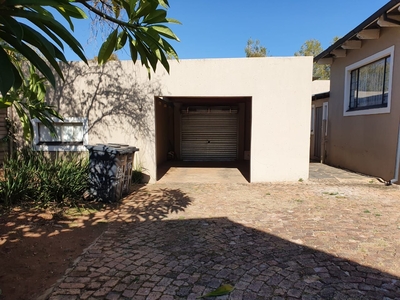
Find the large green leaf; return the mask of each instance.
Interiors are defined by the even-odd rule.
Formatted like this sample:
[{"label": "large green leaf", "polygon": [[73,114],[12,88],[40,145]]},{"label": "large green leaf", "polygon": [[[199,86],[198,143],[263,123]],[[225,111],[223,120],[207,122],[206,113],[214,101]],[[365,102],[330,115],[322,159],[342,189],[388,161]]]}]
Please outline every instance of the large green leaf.
[{"label": "large green leaf", "polygon": [[130,11],[129,16],[130,19],[132,19],[135,13],[135,8],[139,0],[127,0],[125,1],[129,2]]},{"label": "large green leaf", "polygon": [[151,27],[150,27],[146,29],[147,34],[153,37],[153,39],[157,40],[157,41],[161,46],[162,44],[162,49],[167,53],[173,57],[177,60],[179,60],[176,52],[172,46],[163,38],[158,34],[158,32]]},{"label": "large green leaf", "polygon": [[36,12],[37,13],[41,15],[43,15],[54,18],[53,14],[48,10],[39,5],[30,5],[27,9],[27,10]]},{"label": "large green leaf", "polygon": [[156,57],[159,60],[161,60],[161,57],[160,52],[162,51],[160,48],[160,46],[156,40],[152,39],[153,38],[145,33],[146,32],[142,33],[139,29],[136,34],[138,38],[142,41],[142,43],[146,44],[151,51]]},{"label": "large green leaf", "polygon": [[165,8],[168,8],[169,6],[169,4],[167,0],[158,0],[158,3]]},{"label": "large green leaf", "polygon": [[122,6],[125,10],[127,14],[128,17],[130,17],[131,13],[130,3],[127,1],[121,0],[123,1],[120,1]]},{"label": "large green leaf", "polygon": [[136,63],[138,55],[138,53],[136,47],[134,46],[134,42],[132,38],[130,36],[129,38],[129,45],[131,58],[134,63]]},{"label": "large green leaf", "polygon": [[61,16],[63,16],[66,21],[67,21],[69,25],[71,30],[74,31],[74,25],[71,19],[71,18],[68,13],[63,10],[59,9],[56,7],[55,9],[59,12]]},{"label": "large green leaf", "polygon": [[8,16],[1,16],[0,14],[0,25],[1,23],[4,27],[2,28],[7,28],[20,40],[22,40],[23,36],[23,30],[21,27],[20,23],[13,18]]},{"label": "large green leaf", "polygon": [[166,11],[161,9],[157,9],[157,10],[151,12],[143,19],[143,23],[152,24],[156,23],[165,22],[166,20],[167,13]]},{"label": "large green leaf", "polygon": [[132,46],[136,49],[138,54],[139,54],[141,61],[142,65],[146,66],[147,69],[150,75],[150,67],[147,59],[147,55],[146,50],[142,45],[137,39],[132,39]]},{"label": "large green leaf", "polygon": [[57,58],[66,63],[68,62],[65,57],[61,51],[51,43],[37,31],[24,24],[20,24],[24,30],[25,41],[41,50],[42,53],[50,64],[51,64],[58,74],[61,74],[62,79],[62,72],[57,61],[56,60]]},{"label": "large green leaf", "polygon": [[[72,49],[74,53],[80,57],[83,61],[87,63],[87,60],[83,52],[83,48],[79,42],[58,22],[54,20],[49,20],[42,23],[51,30],[65,42]],[[41,21],[39,20],[38,20],[34,22],[36,25]]]},{"label": "large green leaf", "polygon": [[233,291],[234,289],[234,287],[232,285],[228,284],[224,284],[215,290],[199,297],[198,298],[214,297],[226,295]]},{"label": "large green leaf", "polygon": [[156,10],[158,5],[157,1],[152,0],[149,0],[145,1],[139,1],[139,6],[134,16],[132,16],[132,19],[137,21],[138,20],[142,17],[143,17],[149,14],[155,10]]},{"label": "large green leaf", "polygon": [[24,34],[24,38],[23,40],[41,50],[41,52],[45,51],[45,52],[50,54],[53,59],[54,59],[55,55],[55,49],[56,47],[51,43],[40,33],[34,29],[22,23],[20,24],[23,30]]},{"label": "large green leaf", "polygon": [[11,45],[32,63],[49,81],[55,87],[55,78],[52,71],[43,59],[33,50],[26,44],[21,42],[17,39],[15,37],[11,36],[5,32],[0,31],[0,39],[2,39]]},{"label": "large green leaf", "polygon": [[120,2],[120,1],[115,0],[111,0],[113,12],[114,12],[115,18],[119,18],[122,6]]},{"label": "large green leaf", "polygon": [[118,30],[119,29],[115,29],[108,37],[104,43],[102,45],[99,51],[98,58],[98,63],[101,65],[107,62],[107,61],[113,52],[116,47]]},{"label": "large green leaf", "polygon": [[[155,61],[154,58],[149,60],[152,64],[153,69],[155,72],[157,61],[158,59],[158,62],[159,60],[169,74],[170,69],[168,61],[165,56],[163,47],[161,38],[158,35],[158,39],[154,39],[151,35],[147,34],[143,34],[138,31],[137,34],[141,41],[147,45],[147,49],[149,50],[147,56],[156,57]],[[142,29],[146,32],[146,27]]]},{"label": "large green leaf", "polygon": [[69,5],[62,5],[53,7],[59,11],[62,11],[68,15],[69,17],[77,19],[86,19],[88,18],[85,12],[80,8],[74,5],[67,4]]},{"label": "large green leaf", "polygon": [[62,4],[69,4],[70,1],[68,0],[7,0],[5,1],[6,5],[15,6],[21,5],[26,6],[36,5],[45,6],[54,6]]},{"label": "large green leaf", "polygon": [[142,65],[144,60],[145,61],[147,62],[145,64],[148,69],[149,73],[149,78],[150,76],[150,70],[148,66],[149,62],[152,68],[154,72],[155,70],[156,72],[157,62],[158,60],[156,56],[151,50],[149,46],[141,39],[139,35],[140,35],[138,31],[137,34],[136,46],[140,54],[142,61]]},{"label": "large green leaf", "polygon": [[[23,24],[21,24],[24,30],[25,40],[29,43],[39,48],[43,51],[43,49],[46,49],[50,55],[54,58],[60,59],[62,61],[66,63],[67,63],[67,61],[63,53],[53,44],[40,33],[27,25]],[[46,56],[46,58],[50,60],[50,58]]]},{"label": "large green leaf", "polygon": [[2,47],[0,47],[0,67],[1,71],[0,76],[0,91],[4,98],[9,90],[10,90],[14,83],[14,70],[15,68],[9,59],[9,57]]},{"label": "large green leaf", "polygon": [[121,31],[118,35],[117,41],[115,49],[118,50],[119,50],[125,46],[127,39],[128,34],[127,33],[124,29],[123,31]]},{"label": "large green leaf", "polygon": [[57,44],[60,48],[60,49],[64,50],[64,46],[61,40],[50,30],[45,26],[43,24],[37,23],[38,24],[34,24],[50,37],[53,41],[57,43]]},{"label": "large green leaf", "polygon": [[74,52],[84,61],[87,62],[87,61],[83,53],[83,48],[79,42],[73,37],[71,33],[66,30],[64,26],[53,18],[52,17],[40,15],[34,12],[20,10],[12,11],[12,16],[24,18],[30,21],[39,27],[39,26],[44,25],[53,32],[68,45],[69,45]]},{"label": "large green leaf", "polygon": [[171,18],[166,18],[167,22],[170,23],[182,25],[182,23],[178,20]]},{"label": "large green leaf", "polygon": [[156,31],[160,34],[168,38],[173,39],[179,41],[179,38],[173,33],[171,29],[166,26],[162,25],[157,25],[155,26],[151,26],[152,29]]}]

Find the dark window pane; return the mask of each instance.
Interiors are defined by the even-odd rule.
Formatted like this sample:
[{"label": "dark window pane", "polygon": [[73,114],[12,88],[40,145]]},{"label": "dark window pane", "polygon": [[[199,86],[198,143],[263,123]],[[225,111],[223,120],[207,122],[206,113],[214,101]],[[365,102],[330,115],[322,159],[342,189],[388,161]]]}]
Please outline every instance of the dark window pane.
[{"label": "dark window pane", "polygon": [[373,108],[379,106],[387,106],[388,90],[390,71],[390,57],[387,57],[374,62],[351,71],[350,94],[349,109],[360,109]]},{"label": "dark window pane", "polygon": [[356,107],[357,91],[358,74],[358,70],[353,70],[351,73],[351,80],[350,93],[350,97],[349,108],[354,108]]}]

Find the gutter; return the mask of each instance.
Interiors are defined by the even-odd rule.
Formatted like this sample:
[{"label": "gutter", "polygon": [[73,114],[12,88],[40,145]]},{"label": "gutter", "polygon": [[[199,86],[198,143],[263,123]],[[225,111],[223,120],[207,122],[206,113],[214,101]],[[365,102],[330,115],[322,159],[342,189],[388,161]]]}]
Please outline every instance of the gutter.
[{"label": "gutter", "polygon": [[372,24],[372,23],[376,21],[389,10],[394,7],[399,3],[400,3],[400,0],[391,0],[359,25],[347,34],[318,55],[314,58],[314,62],[315,62],[330,55],[330,52],[338,48],[347,41],[349,40],[368,26]]}]

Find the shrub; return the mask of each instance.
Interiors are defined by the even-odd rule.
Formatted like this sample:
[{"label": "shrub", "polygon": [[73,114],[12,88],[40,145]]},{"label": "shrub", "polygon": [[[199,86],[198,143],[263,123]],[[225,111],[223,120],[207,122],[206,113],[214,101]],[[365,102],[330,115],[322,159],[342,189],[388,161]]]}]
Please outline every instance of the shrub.
[{"label": "shrub", "polygon": [[4,162],[4,180],[0,182],[0,196],[4,205],[10,205],[20,203],[18,202],[33,201],[45,205],[52,203],[64,204],[73,203],[81,199],[88,186],[88,176],[89,164],[87,158],[83,159],[78,157],[68,156],[60,158],[52,159],[44,155],[44,153],[38,152],[25,148]]}]

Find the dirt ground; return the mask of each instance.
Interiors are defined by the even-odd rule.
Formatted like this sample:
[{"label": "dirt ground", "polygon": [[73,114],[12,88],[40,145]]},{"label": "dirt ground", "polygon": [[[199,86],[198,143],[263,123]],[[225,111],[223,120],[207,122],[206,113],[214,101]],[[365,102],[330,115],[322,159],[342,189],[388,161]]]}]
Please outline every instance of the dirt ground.
[{"label": "dirt ground", "polygon": [[100,206],[95,208],[79,210],[75,208],[56,212],[52,211],[28,208],[16,208],[0,212],[0,299],[24,300],[29,299],[35,299],[42,294],[63,276],[66,269],[71,266],[74,261],[107,227],[107,219],[113,212],[115,206]]}]

